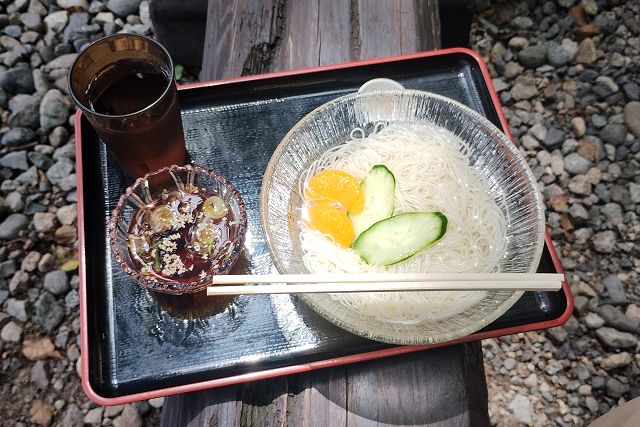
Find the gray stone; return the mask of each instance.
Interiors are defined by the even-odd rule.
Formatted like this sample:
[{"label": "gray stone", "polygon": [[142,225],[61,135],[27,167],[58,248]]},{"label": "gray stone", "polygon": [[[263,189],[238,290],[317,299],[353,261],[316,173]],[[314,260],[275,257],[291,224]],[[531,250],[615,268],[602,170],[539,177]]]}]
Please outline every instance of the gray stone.
[{"label": "gray stone", "polygon": [[67,121],[70,103],[67,97],[62,94],[58,89],[51,89],[45,95],[40,105],[40,127],[46,132],[55,127],[63,124]]},{"label": "gray stone", "polygon": [[632,334],[626,332],[622,332],[609,327],[602,327],[597,329],[595,333],[597,338],[605,345],[611,348],[628,349],[635,349],[638,343],[637,338]]},{"label": "gray stone", "polygon": [[22,35],[22,30],[20,26],[18,25],[7,25],[3,30],[4,33],[9,36],[14,38],[18,38]]},{"label": "gray stone", "polygon": [[16,176],[16,181],[29,185],[33,185],[34,186],[38,184],[39,178],[37,168],[34,166],[21,174],[17,178]]},{"label": "gray stone", "polygon": [[87,424],[95,426],[99,426],[101,423],[104,410],[104,407],[99,406],[88,411],[84,418],[84,424]]},{"label": "gray stone", "polygon": [[640,328],[640,321],[627,316],[621,311],[610,305],[604,305],[599,308],[598,313],[604,320],[607,325],[620,330],[636,333]]},{"label": "gray stone", "polygon": [[42,20],[39,14],[33,13],[24,13],[20,15],[20,20],[26,28],[38,32],[42,32]]},{"label": "gray stone", "polygon": [[27,322],[26,304],[26,300],[18,300],[11,298],[6,301],[6,312],[13,317],[22,322]]},{"label": "gray stone", "polygon": [[66,143],[69,137],[69,133],[63,126],[57,126],[49,135],[49,140],[50,144],[54,147],[58,147]]},{"label": "gray stone", "polygon": [[571,153],[564,158],[564,169],[568,172],[573,175],[581,174],[585,174],[592,166],[592,162],[588,160],[576,153]]},{"label": "gray stone", "polygon": [[543,44],[538,44],[540,45],[529,46],[521,50],[518,56],[520,63],[527,68],[536,68],[544,64],[547,54],[547,47]]},{"label": "gray stone", "polygon": [[39,360],[32,366],[30,374],[30,380],[38,389],[42,390],[46,390],[49,385],[49,379],[47,374],[45,365],[45,361]]},{"label": "gray stone", "polygon": [[591,377],[591,372],[590,374],[589,368],[582,363],[580,363],[572,370],[573,372],[575,377],[579,380],[583,382],[584,382]]},{"label": "gray stone", "polygon": [[579,43],[577,52],[573,62],[583,64],[590,64],[596,61],[597,57],[596,47],[592,39],[586,38]]},{"label": "gray stone", "polygon": [[619,368],[628,366],[632,363],[633,359],[631,355],[627,352],[623,352],[616,354],[612,354],[608,356],[601,362],[600,366],[604,369],[608,371]]},{"label": "gray stone", "polygon": [[39,125],[39,118],[38,114],[40,101],[38,97],[30,95],[19,94],[12,98],[9,103],[9,107],[11,111],[11,115],[9,117],[9,125],[12,127],[24,127],[37,129]]},{"label": "gray stone", "polygon": [[35,304],[36,313],[36,317],[39,323],[50,333],[64,320],[64,309],[57,303],[55,299],[50,293],[45,291],[38,299]]},{"label": "gray stone", "polygon": [[615,203],[606,203],[601,210],[601,214],[605,216],[607,220],[614,224],[620,224],[623,220],[623,213],[622,209],[619,204]]},{"label": "gray stone", "polygon": [[503,367],[508,370],[510,371],[510,370],[514,369],[517,364],[517,362],[512,358],[506,358],[503,363]]},{"label": "gray stone", "polygon": [[53,269],[56,263],[55,258],[52,254],[48,253],[47,253],[42,256],[42,257],[38,263],[38,271],[43,272],[47,272]]},{"label": "gray stone", "polygon": [[29,276],[26,272],[19,270],[13,275],[9,283],[9,290],[12,295],[19,295],[27,290],[27,286],[29,282]]},{"label": "gray stone", "polygon": [[513,99],[517,101],[519,100],[523,100],[532,98],[536,96],[538,92],[537,88],[534,86],[528,85],[518,82],[513,87],[510,92]]},{"label": "gray stone", "polygon": [[524,30],[531,28],[534,24],[532,19],[526,16],[515,16],[511,21],[511,25],[519,29]]},{"label": "gray stone", "polygon": [[61,270],[56,270],[50,272],[45,275],[44,280],[44,288],[50,292],[54,295],[59,296],[64,294],[70,289],[69,284],[67,276],[65,272]]},{"label": "gray stone", "polygon": [[15,261],[13,260],[8,260],[0,262],[0,278],[4,279],[10,277],[14,274],[16,270]]},{"label": "gray stone", "polygon": [[32,129],[19,127],[15,127],[10,129],[7,133],[3,135],[0,144],[7,146],[15,146],[28,143],[35,139],[35,133]]},{"label": "gray stone", "polygon": [[163,407],[164,399],[163,397],[159,397],[161,398],[157,398],[151,399],[148,401],[150,405],[154,408],[159,409]]},{"label": "gray stone", "polygon": [[503,73],[503,77],[507,79],[511,79],[520,75],[521,75],[524,70],[524,68],[516,62],[511,61],[507,63],[506,62]]},{"label": "gray stone", "polygon": [[23,260],[21,264],[21,269],[27,272],[31,272],[36,270],[38,262],[41,258],[40,252],[35,251],[30,251]]},{"label": "gray stone", "polygon": [[63,31],[68,21],[68,13],[65,9],[60,11],[53,12],[44,18],[45,25],[52,31],[59,34]]},{"label": "gray stone", "polygon": [[624,286],[622,282],[617,275],[609,275],[604,278],[603,283],[609,295],[609,298],[612,304],[624,304],[628,303],[628,299],[625,292]]},{"label": "gray stone", "polygon": [[21,326],[14,321],[10,321],[4,326],[0,332],[0,337],[3,341],[10,342],[20,342],[23,330]]},{"label": "gray stone", "polygon": [[619,398],[625,393],[629,390],[629,386],[626,384],[624,384],[614,378],[609,378],[606,387],[607,395],[615,399]]},{"label": "gray stone", "polygon": [[585,397],[585,407],[590,410],[589,411],[593,412],[597,412],[599,407],[598,408],[598,404],[597,400],[590,396]]},{"label": "gray stone", "polygon": [[31,70],[27,68],[13,68],[0,73],[0,87],[1,87],[8,92],[16,94],[28,94],[33,93],[35,89]]},{"label": "gray stone", "polygon": [[555,42],[552,41],[548,43],[547,52],[547,59],[548,63],[554,66],[562,66],[570,62],[572,58],[569,52],[567,52],[563,46]]},{"label": "gray stone", "polygon": [[560,146],[565,139],[565,135],[563,131],[555,127],[551,127],[547,132],[543,141],[542,142],[545,147],[550,150],[554,149]]},{"label": "gray stone", "polygon": [[89,9],[88,1],[84,0],[56,0],[57,5],[61,8],[66,9],[77,7],[75,8],[81,8],[85,10]]},{"label": "gray stone", "polygon": [[623,85],[622,88],[624,95],[630,100],[636,101],[640,100],[640,87],[637,83],[633,82],[628,82]]},{"label": "gray stone", "polygon": [[27,152],[23,150],[19,151],[14,151],[7,154],[0,158],[0,165],[13,169],[18,170],[26,170],[30,167],[27,162]]},{"label": "gray stone", "polygon": [[26,229],[29,223],[28,219],[24,214],[15,213],[8,216],[0,225],[0,239],[11,240],[16,238],[22,230]]},{"label": "gray stone", "polygon": [[120,414],[123,410],[125,405],[115,405],[113,406],[109,406],[105,408],[104,415],[105,417],[112,418]]},{"label": "gray stone", "polygon": [[630,182],[629,185],[629,191],[630,199],[632,203],[640,203],[640,184],[635,184],[637,183]]},{"label": "gray stone", "polygon": [[590,194],[592,189],[592,185],[586,175],[575,175],[569,182],[568,187],[570,191],[576,194],[588,196]]},{"label": "gray stone", "polygon": [[594,376],[591,385],[593,390],[597,390],[602,389],[606,386],[606,378],[602,376]]},{"label": "gray stone", "polygon": [[71,225],[75,223],[77,216],[77,204],[73,203],[74,204],[67,205],[59,208],[56,213],[57,217],[61,224],[66,225]]},{"label": "gray stone", "polygon": [[59,185],[66,177],[70,176],[74,169],[73,162],[69,159],[64,157],[58,159],[49,169],[46,173],[46,175],[50,182],[55,185]]},{"label": "gray stone", "polygon": [[38,152],[30,152],[28,155],[29,161],[34,165],[40,169],[46,170],[53,164],[53,160],[48,156],[42,153]]},{"label": "gray stone", "polygon": [[529,401],[527,397],[523,395],[518,393],[510,403],[509,402],[508,408],[513,414],[516,419],[520,422],[528,425],[532,422],[531,410],[531,406]]},{"label": "gray stone", "polygon": [[585,120],[581,117],[575,117],[571,119],[572,130],[573,129],[576,136],[576,137],[580,137],[584,135],[586,132],[586,125]]},{"label": "gray stone", "polygon": [[17,191],[12,191],[14,192],[9,193],[5,199],[6,202],[12,212],[17,212],[21,211],[24,207],[24,202],[23,197],[21,193]]},{"label": "gray stone", "polygon": [[574,296],[574,308],[575,312],[579,315],[581,315],[586,312],[586,311],[588,307],[589,299],[586,297],[582,295],[578,295]]},{"label": "gray stone", "polygon": [[55,230],[57,223],[55,214],[48,212],[39,212],[34,214],[33,221],[34,227],[38,232],[47,233],[53,232]]},{"label": "gray stone", "polygon": [[84,427],[84,416],[82,412],[78,406],[74,403],[67,404],[68,405],[61,423],[61,426],[68,427]]},{"label": "gray stone", "polygon": [[626,104],[623,111],[625,125],[636,137],[640,137],[640,102],[634,101]]},{"label": "gray stone", "polygon": [[133,14],[138,11],[141,0],[108,0],[106,5],[109,10],[118,16],[125,17],[129,15]]},{"label": "gray stone", "polygon": [[72,309],[76,308],[79,304],[79,297],[78,292],[74,289],[70,290],[65,297],[65,306],[70,309]]},{"label": "gray stone", "polygon": [[599,114],[593,114],[591,117],[591,122],[593,126],[599,129],[604,127],[607,123],[607,118]]},{"label": "gray stone", "polygon": [[626,135],[626,129],[624,125],[614,123],[610,123],[605,126],[601,131],[600,136],[604,143],[607,143],[612,145],[617,146],[621,144],[625,141]]},{"label": "gray stone", "polygon": [[83,28],[89,25],[90,15],[85,12],[77,12],[70,15],[68,23],[65,28],[63,32],[63,41],[68,43],[80,38],[84,38]]},{"label": "gray stone", "polygon": [[616,236],[615,232],[610,230],[606,230],[606,231],[598,233],[593,237],[593,242],[594,248],[597,252],[606,253],[611,253],[615,248],[616,240]]},{"label": "gray stone", "polygon": [[[43,68],[45,72],[51,73],[55,70],[61,70],[64,76],[66,74],[66,70],[71,67],[76,58],[77,58],[78,54],[75,53],[63,55],[52,60],[46,64]],[[72,16],[78,15],[77,13]]]},{"label": "gray stone", "polygon": [[583,319],[584,322],[586,326],[590,329],[597,329],[603,326],[605,322],[598,314],[594,313],[588,313]]},{"label": "gray stone", "polygon": [[567,332],[563,327],[559,326],[558,327],[554,327],[549,329],[546,331],[548,335],[552,342],[553,342],[557,345],[559,345],[563,343],[567,340],[568,336]]}]

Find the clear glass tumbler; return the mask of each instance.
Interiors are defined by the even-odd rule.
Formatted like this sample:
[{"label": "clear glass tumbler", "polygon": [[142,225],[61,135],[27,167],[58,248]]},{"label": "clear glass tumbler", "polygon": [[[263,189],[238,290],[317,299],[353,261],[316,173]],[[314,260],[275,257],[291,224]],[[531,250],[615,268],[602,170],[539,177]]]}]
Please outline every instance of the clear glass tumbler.
[{"label": "clear glass tumbler", "polygon": [[172,60],[164,47],[150,38],[129,34],[118,34],[97,40],[80,54],[69,71],[69,84],[70,94],[94,128],[124,172],[131,178],[137,178],[165,166],[186,164],[187,158]]}]

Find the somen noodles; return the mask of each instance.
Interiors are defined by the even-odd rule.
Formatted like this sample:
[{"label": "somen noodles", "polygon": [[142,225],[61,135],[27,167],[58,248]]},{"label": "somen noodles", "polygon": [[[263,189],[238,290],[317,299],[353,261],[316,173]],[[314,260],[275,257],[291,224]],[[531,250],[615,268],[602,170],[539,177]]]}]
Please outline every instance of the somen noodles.
[{"label": "somen noodles", "polygon": [[[388,126],[378,125],[368,137],[360,128],[352,131],[350,140],[327,151],[302,174],[299,191],[304,200],[304,190],[311,177],[322,171],[332,169],[341,170],[361,180],[374,165],[383,164],[394,174],[396,181],[394,213],[440,211],[448,218],[448,231],[437,243],[406,260],[386,267],[367,264],[353,249],[341,247],[332,241],[331,236],[323,235],[310,226],[303,211],[300,236],[304,264],[311,273],[355,273],[394,272],[398,273],[477,272],[498,272],[500,261],[506,250],[506,222],[503,211],[490,194],[489,186],[478,171],[471,167],[466,144],[452,133],[437,126],[393,125]],[[384,321],[411,323],[454,315],[477,302],[484,296],[484,292],[403,292],[332,294],[332,298],[361,313]]]}]

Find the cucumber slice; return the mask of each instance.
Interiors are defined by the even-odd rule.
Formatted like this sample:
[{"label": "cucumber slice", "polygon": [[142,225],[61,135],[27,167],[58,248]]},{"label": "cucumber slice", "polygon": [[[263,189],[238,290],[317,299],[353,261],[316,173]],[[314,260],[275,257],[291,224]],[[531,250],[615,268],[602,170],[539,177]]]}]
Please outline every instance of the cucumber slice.
[{"label": "cucumber slice", "polygon": [[395,178],[392,172],[384,165],[374,165],[361,183],[361,188],[363,192],[365,201],[363,210],[360,213],[349,215],[354,228],[356,238],[363,232],[377,222],[390,217],[393,213],[394,208]]},{"label": "cucumber slice", "polygon": [[445,215],[439,212],[411,212],[397,215],[378,222],[362,233],[358,239],[354,242],[353,247],[356,251],[368,264],[383,265],[395,264],[408,258],[439,240],[445,234],[447,227],[447,219]]}]

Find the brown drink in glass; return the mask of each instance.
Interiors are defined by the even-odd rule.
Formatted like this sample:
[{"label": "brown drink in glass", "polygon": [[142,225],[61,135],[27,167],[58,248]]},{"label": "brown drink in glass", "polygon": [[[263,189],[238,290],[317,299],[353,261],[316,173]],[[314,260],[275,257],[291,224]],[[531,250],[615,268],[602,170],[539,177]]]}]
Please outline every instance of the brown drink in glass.
[{"label": "brown drink in glass", "polygon": [[128,34],[118,34],[98,40],[85,49],[78,57],[69,72],[69,86],[71,95],[127,176],[137,178],[165,166],[185,164],[187,158],[172,60],[165,48],[150,38]]}]

